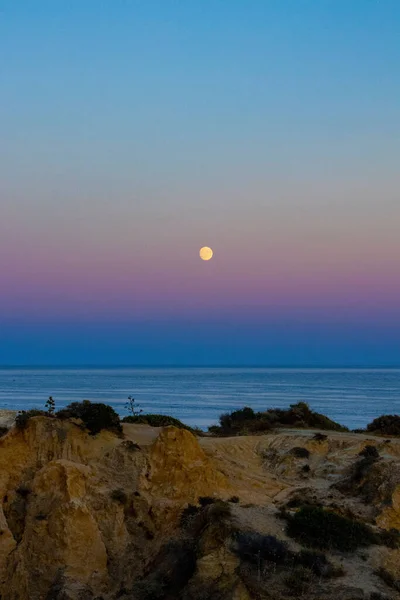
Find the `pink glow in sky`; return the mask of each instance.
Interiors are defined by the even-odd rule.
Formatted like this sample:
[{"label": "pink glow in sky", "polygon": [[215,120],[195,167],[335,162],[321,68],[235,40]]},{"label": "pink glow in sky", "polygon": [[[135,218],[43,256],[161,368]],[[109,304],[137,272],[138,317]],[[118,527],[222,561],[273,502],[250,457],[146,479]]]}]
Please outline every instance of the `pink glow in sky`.
[{"label": "pink glow in sky", "polygon": [[[353,342],[351,324],[359,323],[362,334],[374,331],[370,364],[385,353],[385,365],[400,354],[397,332],[400,328],[400,150],[399,3],[313,2],[298,10],[298,1],[276,2],[205,2],[79,3],[44,3],[42,7],[5,1],[1,16],[0,55],[8,57],[0,74],[0,336],[9,335],[9,347],[0,348],[0,361],[8,361],[12,347],[17,360],[34,360],[42,339],[25,336],[23,324],[73,324],[77,338],[66,355],[63,346],[69,329],[51,339],[60,341],[60,360],[74,360],[82,323],[171,323],[171,334],[155,342],[160,359],[169,352],[175,330],[184,335],[188,321],[203,335],[202,324],[226,322],[253,331],[240,357],[264,361],[263,344],[270,332],[257,324],[281,322],[327,328],[312,348],[318,358],[321,339],[335,360],[343,356],[334,341],[339,323],[342,338]],[[210,343],[220,344],[220,358],[235,347],[213,328],[208,331]],[[182,357],[197,357],[198,339],[190,333]],[[215,250],[214,258],[206,264],[199,259],[199,249],[206,244]],[[292,340],[288,332],[288,348],[295,344],[300,358],[309,334]],[[360,339],[347,356],[362,355],[366,341]],[[52,357],[50,337],[42,357]],[[18,344],[12,327],[22,327]],[[133,356],[122,350],[120,356],[129,361]],[[33,350],[26,354],[19,354],[26,344]],[[143,329],[141,343],[145,344],[148,329]],[[154,348],[149,348],[148,357],[156,356]]]}]

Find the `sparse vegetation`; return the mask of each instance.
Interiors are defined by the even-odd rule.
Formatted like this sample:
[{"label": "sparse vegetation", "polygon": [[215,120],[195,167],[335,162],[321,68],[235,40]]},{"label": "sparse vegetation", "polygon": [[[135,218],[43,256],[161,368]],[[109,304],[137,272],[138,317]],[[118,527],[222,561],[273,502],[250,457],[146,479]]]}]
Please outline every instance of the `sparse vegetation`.
[{"label": "sparse vegetation", "polygon": [[230,518],[232,514],[231,507],[228,502],[226,502],[221,500],[217,500],[209,506],[208,515],[210,521],[213,522],[224,520]]},{"label": "sparse vegetation", "polygon": [[390,587],[398,592],[400,592],[400,578],[396,578],[388,571],[382,567],[375,572],[375,574],[379,577]]},{"label": "sparse vegetation", "polygon": [[116,489],[112,491],[111,496],[112,500],[113,500],[120,503],[120,504],[124,505],[126,504],[128,499],[127,495],[123,490],[119,489]]},{"label": "sparse vegetation", "polygon": [[76,418],[81,420],[92,436],[104,429],[112,431],[118,434],[122,432],[119,416],[112,407],[102,403],[92,403],[85,399],[83,402],[74,402],[70,404],[65,408],[56,413],[57,418],[62,419]]},{"label": "sparse vegetation", "polygon": [[196,552],[194,540],[190,538],[184,538],[177,540],[171,540],[164,545],[153,559],[150,570],[150,574],[134,584],[133,589],[135,599],[140,600],[160,600],[166,598],[178,598],[182,589],[193,575],[196,567]]},{"label": "sparse vegetation", "polygon": [[368,458],[374,458],[376,459],[380,457],[378,449],[375,446],[371,445],[366,445],[363,449],[359,454],[359,456],[362,456]]},{"label": "sparse vegetation", "polygon": [[201,507],[202,507],[215,503],[216,499],[212,497],[206,496],[202,497],[199,497],[198,500],[199,503]]},{"label": "sparse vegetation", "polygon": [[143,411],[136,402],[134,398],[132,396],[128,396],[128,399],[125,405],[125,407],[128,411],[132,417],[136,417],[140,415]]},{"label": "sparse vegetation", "polygon": [[195,505],[190,504],[182,511],[180,519],[180,526],[184,528],[188,527],[193,522],[194,518],[198,515],[201,510],[201,508],[200,507]]},{"label": "sparse vegetation", "polygon": [[264,412],[255,412],[252,408],[248,407],[221,415],[219,419],[219,425],[210,427],[209,432],[217,435],[240,435],[266,432],[279,427],[314,428],[341,431],[348,431],[346,428],[324,416],[311,410],[307,404],[303,402],[299,402],[290,406],[288,410],[280,409],[270,409]]},{"label": "sparse vegetation", "polygon": [[53,415],[55,411],[55,402],[52,396],[49,396],[48,400],[46,402],[45,406],[45,410],[51,415]]},{"label": "sparse vegetation", "polygon": [[373,420],[370,424],[367,425],[367,430],[369,433],[373,433],[386,436],[387,435],[396,436],[400,436],[400,415],[383,415]]},{"label": "sparse vegetation", "polygon": [[250,532],[238,532],[235,538],[235,551],[241,559],[256,564],[261,560],[266,560],[277,564],[285,562],[289,555],[288,545],[279,540],[275,536],[269,535],[264,535],[259,533],[248,531]]},{"label": "sparse vegetation", "polygon": [[271,535],[265,535],[250,531],[235,533],[233,540],[233,549],[240,558],[240,560],[259,567],[268,562],[292,572],[301,572],[305,569],[311,574],[323,578],[328,578],[342,576],[344,573],[342,568],[333,565],[323,553],[303,549],[299,552],[290,551],[286,543]]},{"label": "sparse vegetation", "polygon": [[126,441],[122,442],[121,446],[125,448],[131,452],[135,452],[142,449],[141,448],[140,445],[130,440],[124,440]]},{"label": "sparse vegetation", "polygon": [[328,439],[328,436],[319,432],[317,432],[313,437],[314,440],[318,442],[322,442]]},{"label": "sparse vegetation", "polygon": [[309,450],[303,447],[293,447],[289,452],[289,453],[297,458],[304,458],[308,459],[310,455],[310,454]]},{"label": "sparse vegetation", "polygon": [[27,425],[29,420],[34,417],[39,416],[44,416],[49,417],[49,413],[45,411],[36,409],[32,409],[27,411],[20,411],[17,415],[15,420],[15,424],[18,429],[23,430]]},{"label": "sparse vegetation", "polygon": [[304,506],[292,516],[288,516],[287,533],[304,545],[324,549],[334,549],[342,551],[353,551],[361,546],[367,546],[376,543],[377,539],[376,535],[370,527],[360,522],[337,514],[319,507],[308,506]]},{"label": "sparse vegetation", "polygon": [[25,485],[21,485],[16,489],[16,493],[23,498],[26,498],[31,492],[31,488]]},{"label": "sparse vegetation", "polygon": [[296,596],[296,598],[299,598],[308,592],[314,580],[314,575],[312,571],[307,567],[300,565],[292,570],[285,578],[285,583],[289,590],[291,595]]},{"label": "sparse vegetation", "polygon": [[392,549],[400,548],[400,530],[393,528],[389,530],[383,530],[379,535],[379,541],[381,545],[384,545]]},{"label": "sparse vegetation", "polygon": [[124,417],[122,420],[123,423],[140,424],[148,425],[154,427],[160,427],[173,426],[181,429],[185,429],[191,432],[191,433],[198,434],[198,430],[196,430],[186,425],[179,420],[173,417],[167,415],[155,414],[141,414],[136,416],[131,415]]},{"label": "sparse vegetation", "polygon": [[229,498],[228,502],[233,503],[240,503],[240,498],[237,496],[233,496]]},{"label": "sparse vegetation", "polygon": [[230,413],[222,414],[219,419],[220,425],[218,426],[213,426],[209,428],[209,432],[224,435],[233,435],[259,433],[269,431],[272,429],[271,422],[265,413],[258,412],[256,413],[251,407],[244,407],[243,409],[237,410]]},{"label": "sparse vegetation", "polygon": [[328,576],[332,576],[336,571],[330,563],[327,558],[325,554],[308,550],[302,550],[297,554],[295,556],[294,561],[301,565],[310,569],[315,575],[327,577]]}]

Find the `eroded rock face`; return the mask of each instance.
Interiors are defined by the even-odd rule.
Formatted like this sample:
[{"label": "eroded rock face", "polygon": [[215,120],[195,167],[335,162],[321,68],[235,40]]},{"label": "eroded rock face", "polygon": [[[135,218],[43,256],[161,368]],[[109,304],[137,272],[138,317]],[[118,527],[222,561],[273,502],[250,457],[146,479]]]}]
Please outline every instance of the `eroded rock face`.
[{"label": "eroded rock face", "polygon": [[205,454],[198,441],[189,431],[172,427],[166,427],[160,434],[151,448],[149,454],[149,468],[141,479],[141,489],[146,492],[148,500],[152,505],[159,525],[170,520],[175,521],[183,506],[187,503],[195,503],[200,496],[227,495],[231,489],[228,479],[217,469],[210,458]]},{"label": "eroded rock face", "polygon": [[[94,439],[75,425],[40,417],[32,419],[24,431],[14,430],[0,440],[0,480],[2,499],[0,549],[0,593],[3,600],[23,599],[38,600],[44,597],[56,580],[62,575],[66,581],[74,581],[98,594],[119,584],[119,570],[130,561],[128,550],[132,542],[128,529],[131,525],[129,516],[124,515],[131,510],[141,470],[146,467],[146,459],[141,451],[121,447],[123,441],[105,431]],[[127,491],[123,502],[112,497],[122,480]],[[148,508],[144,501],[136,510],[137,520],[146,520]],[[135,538],[144,549],[143,539],[138,534]]]},{"label": "eroded rock face", "polygon": [[[170,427],[147,433],[146,426],[129,426],[124,439],[106,431],[91,437],[75,423],[42,417],[30,419],[24,431],[13,429],[0,440],[0,599],[5,600],[115,600],[143,600],[147,583],[155,593],[163,593],[163,576],[172,581],[165,599],[198,600],[252,600],[260,592],[257,571],[246,575],[246,568],[233,550],[229,527],[221,527],[220,521],[202,522],[189,541],[179,523],[182,509],[202,496],[226,499],[238,495],[241,504],[232,504],[234,527],[273,535],[285,540],[284,524],[276,515],[276,507],[296,493],[367,519],[373,514],[376,524],[383,529],[400,528],[399,443],[376,441],[381,456],[355,485],[344,493],[331,485],[345,479],[368,441],[350,434],[331,434],[318,442],[312,432],[271,434],[265,436],[225,439],[197,438],[187,431]],[[365,559],[353,557],[353,572],[334,583],[344,597],[370,598],[371,589],[397,597],[372,573],[382,567],[395,576],[399,559],[399,549],[378,547]],[[318,599],[336,597],[331,584],[320,584]],[[280,594],[287,595],[284,572],[276,585]],[[356,592],[357,572],[369,573]],[[268,594],[268,583],[263,579],[262,593]],[[309,454],[295,450],[305,447]]]}]

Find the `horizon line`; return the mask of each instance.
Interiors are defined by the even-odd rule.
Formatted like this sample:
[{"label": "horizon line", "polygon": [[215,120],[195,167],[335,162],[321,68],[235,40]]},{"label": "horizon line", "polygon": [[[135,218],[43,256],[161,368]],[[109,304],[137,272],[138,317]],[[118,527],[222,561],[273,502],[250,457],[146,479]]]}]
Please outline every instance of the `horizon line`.
[{"label": "horizon line", "polygon": [[23,363],[19,364],[0,364],[0,369],[80,369],[84,368],[91,369],[102,369],[106,368],[113,369],[186,369],[195,368],[202,369],[220,368],[233,369],[237,368],[258,369],[328,369],[336,370],[347,369],[369,370],[380,369],[396,370],[400,369],[400,365],[392,364],[375,365],[357,364],[358,363],[350,364],[252,364],[236,363],[228,364],[224,363],[206,364],[184,364],[146,363],[142,364],[120,363],[86,363],[44,364],[46,363],[34,364]]}]

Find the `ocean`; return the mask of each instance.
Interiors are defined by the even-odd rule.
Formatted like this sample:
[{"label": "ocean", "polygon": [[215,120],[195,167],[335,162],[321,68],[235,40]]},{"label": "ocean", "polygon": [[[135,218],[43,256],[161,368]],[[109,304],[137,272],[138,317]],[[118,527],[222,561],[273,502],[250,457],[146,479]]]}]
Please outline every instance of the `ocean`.
[{"label": "ocean", "polygon": [[32,368],[2,367],[0,371],[0,408],[15,409],[43,408],[48,396],[53,396],[58,409],[71,402],[86,399],[111,404],[120,415],[127,415],[125,404],[129,395],[133,396],[141,409],[145,412],[169,414],[189,425],[204,428],[217,422],[220,414],[248,405],[256,410],[265,410],[272,407],[286,407],[290,404],[302,401],[308,402],[311,408],[352,429],[363,428],[374,418],[382,414],[400,414],[400,369],[316,369],[250,368],[127,368],[123,367],[103,368]]}]

